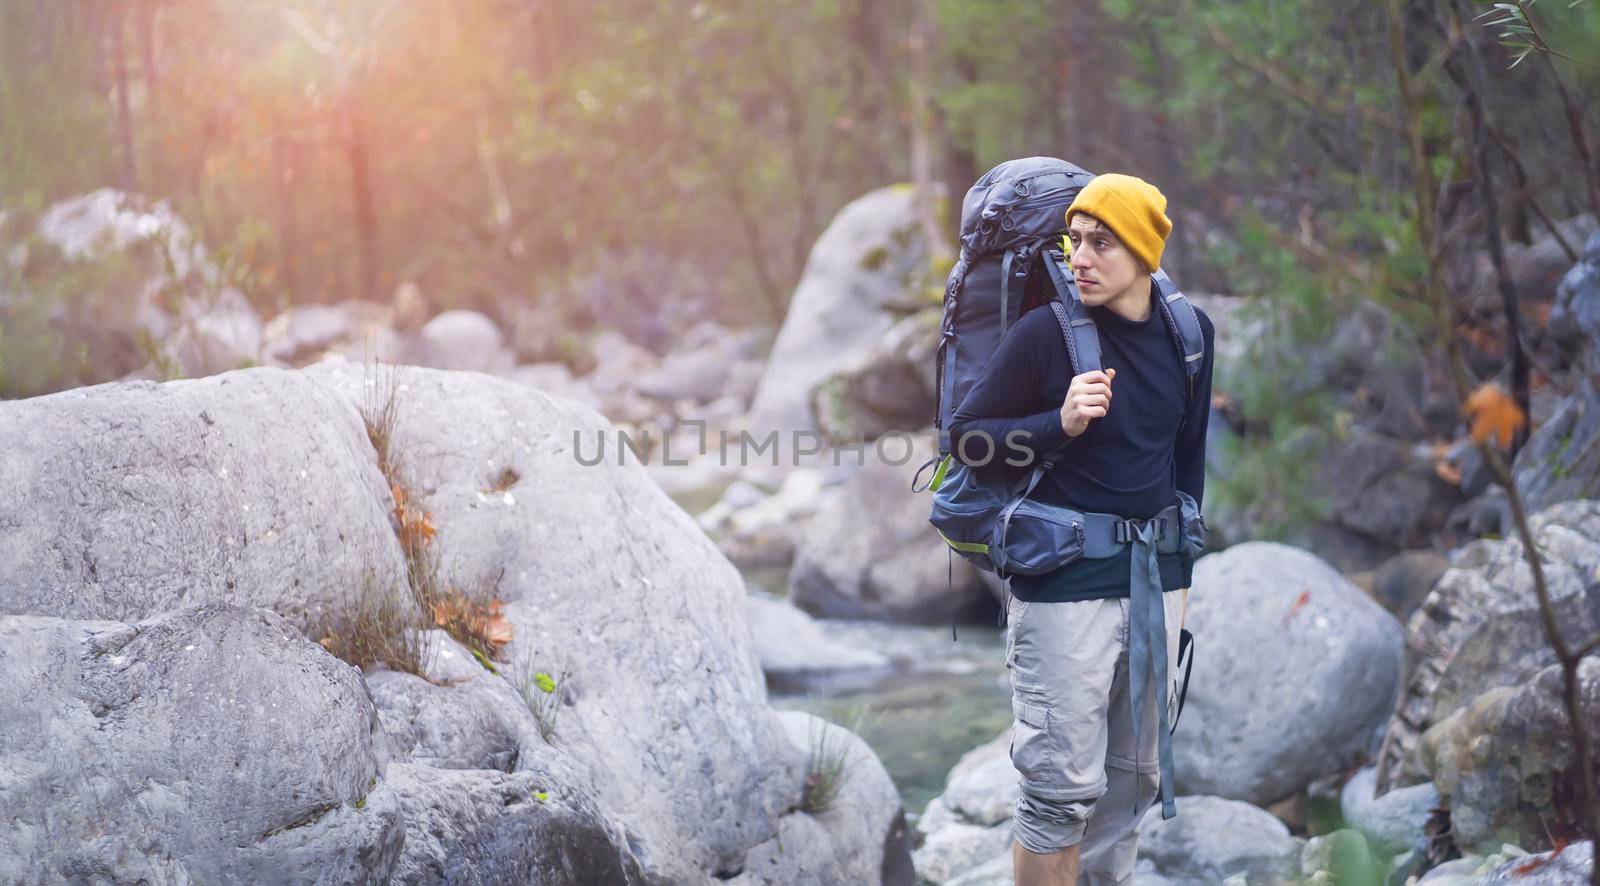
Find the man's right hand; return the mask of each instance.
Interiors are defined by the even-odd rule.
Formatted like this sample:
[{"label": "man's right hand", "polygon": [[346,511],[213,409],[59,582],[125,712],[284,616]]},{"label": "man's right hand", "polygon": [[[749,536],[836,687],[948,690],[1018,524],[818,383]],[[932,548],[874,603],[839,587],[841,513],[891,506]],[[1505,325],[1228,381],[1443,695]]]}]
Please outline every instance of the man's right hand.
[{"label": "man's right hand", "polygon": [[1061,426],[1067,435],[1075,438],[1083,433],[1092,419],[1105,416],[1110,406],[1112,394],[1111,386],[1115,375],[1115,369],[1093,371],[1074,376],[1060,411]]}]

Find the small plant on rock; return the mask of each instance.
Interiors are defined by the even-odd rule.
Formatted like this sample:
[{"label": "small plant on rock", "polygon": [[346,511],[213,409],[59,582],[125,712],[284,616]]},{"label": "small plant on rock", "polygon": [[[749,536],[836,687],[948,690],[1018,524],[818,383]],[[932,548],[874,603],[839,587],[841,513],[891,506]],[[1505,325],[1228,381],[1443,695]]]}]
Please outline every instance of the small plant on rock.
[{"label": "small plant on rock", "polygon": [[367,571],[349,604],[335,609],[324,608],[313,614],[307,622],[306,634],[336,657],[364,671],[381,664],[391,670],[408,673],[426,678],[435,650],[425,631],[426,626],[415,607],[408,605],[402,590],[385,586],[372,571]]},{"label": "small plant on rock", "polygon": [[851,756],[851,732],[819,718],[813,718],[808,729],[809,756],[800,807],[802,811],[814,814],[824,812],[836,802],[846,786],[850,768],[856,762]]},{"label": "small plant on rock", "polygon": [[530,653],[519,659],[512,675],[512,682],[533,715],[538,726],[542,738],[548,743],[555,735],[558,717],[562,703],[563,689],[568,678],[565,667],[558,664],[555,675],[539,670]]}]

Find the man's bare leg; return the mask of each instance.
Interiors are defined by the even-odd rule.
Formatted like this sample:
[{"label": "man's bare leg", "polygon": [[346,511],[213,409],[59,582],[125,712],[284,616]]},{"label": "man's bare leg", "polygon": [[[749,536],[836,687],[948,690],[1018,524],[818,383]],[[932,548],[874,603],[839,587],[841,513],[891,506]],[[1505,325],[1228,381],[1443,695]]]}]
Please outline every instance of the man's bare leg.
[{"label": "man's bare leg", "polygon": [[1026,849],[1020,842],[1013,841],[1014,878],[1016,886],[1076,886],[1078,872],[1080,843],[1050,854],[1038,854]]}]

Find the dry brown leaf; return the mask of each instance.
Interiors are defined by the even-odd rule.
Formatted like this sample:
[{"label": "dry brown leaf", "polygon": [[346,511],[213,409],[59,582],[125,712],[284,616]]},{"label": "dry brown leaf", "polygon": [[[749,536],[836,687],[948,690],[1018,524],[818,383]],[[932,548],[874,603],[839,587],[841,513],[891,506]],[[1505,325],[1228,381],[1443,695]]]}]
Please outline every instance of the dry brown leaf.
[{"label": "dry brown leaf", "polygon": [[1434,469],[1437,476],[1445,482],[1453,486],[1461,486],[1462,476],[1460,468],[1447,461],[1435,462]]},{"label": "dry brown leaf", "polygon": [[1513,399],[1492,383],[1486,383],[1475,391],[1463,405],[1463,412],[1470,420],[1472,441],[1480,444],[1492,437],[1500,447],[1509,447],[1515,433],[1526,425],[1526,416]]}]

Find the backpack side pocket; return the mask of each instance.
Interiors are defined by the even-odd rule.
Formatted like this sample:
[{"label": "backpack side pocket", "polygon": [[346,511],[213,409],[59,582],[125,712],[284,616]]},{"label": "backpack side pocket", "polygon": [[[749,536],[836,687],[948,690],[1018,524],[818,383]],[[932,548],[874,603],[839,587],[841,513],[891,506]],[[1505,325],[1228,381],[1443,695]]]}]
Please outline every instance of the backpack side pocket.
[{"label": "backpack side pocket", "polygon": [[1205,541],[1208,528],[1198,505],[1193,498],[1180,490],[1177,494],[1181,505],[1182,538],[1181,551],[1182,555],[1191,560],[1197,559],[1205,550]]},{"label": "backpack side pocket", "polygon": [[1086,534],[1083,513],[1023,498],[1015,508],[1009,521],[996,520],[990,553],[997,567],[1003,572],[1031,575],[1049,573],[1084,558],[1086,547]]}]

